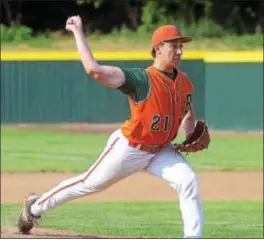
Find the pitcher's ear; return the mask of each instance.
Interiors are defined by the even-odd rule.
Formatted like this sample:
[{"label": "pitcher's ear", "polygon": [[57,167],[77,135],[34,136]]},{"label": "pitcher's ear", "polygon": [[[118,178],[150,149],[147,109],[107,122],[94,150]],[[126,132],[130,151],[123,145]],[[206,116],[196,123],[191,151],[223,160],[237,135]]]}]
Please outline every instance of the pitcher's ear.
[{"label": "pitcher's ear", "polygon": [[156,56],[156,52],[155,48],[152,48],[151,53],[152,57],[155,58]]},{"label": "pitcher's ear", "polygon": [[154,47],[152,51],[154,51],[155,57],[157,56],[157,53],[164,44],[164,42],[161,43]]}]

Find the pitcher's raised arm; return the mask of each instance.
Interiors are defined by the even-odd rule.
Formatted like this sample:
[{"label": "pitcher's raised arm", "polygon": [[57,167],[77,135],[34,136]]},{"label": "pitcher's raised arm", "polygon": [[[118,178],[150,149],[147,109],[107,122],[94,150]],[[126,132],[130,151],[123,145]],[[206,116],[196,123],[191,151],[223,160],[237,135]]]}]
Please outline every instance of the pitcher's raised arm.
[{"label": "pitcher's raised arm", "polygon": [[113,88],[117,88],[121,86],[125,83],[125,76],[123,72],[120,68],[113,66],[105,66],[101,65],[95,60],[88,44],[86,40],[83,32],[82,21],[80,16],[72,16],[67,19],[66,25],[66,29],[74,34],[77,49],[80,55],[82,63],[86,73],[91,77],[96,80],[109,87]]}]

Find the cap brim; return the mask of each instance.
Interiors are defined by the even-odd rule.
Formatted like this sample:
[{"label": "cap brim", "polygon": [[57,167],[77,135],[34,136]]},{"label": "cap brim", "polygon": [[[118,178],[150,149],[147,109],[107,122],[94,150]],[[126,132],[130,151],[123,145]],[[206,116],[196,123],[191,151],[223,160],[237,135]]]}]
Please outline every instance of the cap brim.
[{"label": "cap brim", "polygon": [[175,37],[168,39],[167,38],[164,42],[179,41],[183,43],[186,43],[192,41],[192,38],[187,36],[181,36],[179,37]]}]

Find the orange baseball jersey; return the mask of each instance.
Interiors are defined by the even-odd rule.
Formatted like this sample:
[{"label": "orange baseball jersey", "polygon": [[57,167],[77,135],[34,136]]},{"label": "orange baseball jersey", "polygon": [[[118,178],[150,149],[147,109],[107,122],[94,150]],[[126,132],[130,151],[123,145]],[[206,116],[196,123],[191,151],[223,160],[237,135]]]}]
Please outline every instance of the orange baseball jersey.
[{"label": "orange baseball jersey", "polygon": [[126,138],[131,142],[141,144],[157,144],[161,145],[170,143],[177,135],[182,119],[189,109],[194,88],[191,82],[185,73],[177,70],[176,78],[173,80],[152,66],[146,69],[148,76],[148,91],[145,98],[142,100],[136,101],[133,97],[128,97],[131,114],[131,118],[124,123],[121,127],[121,130]]}]

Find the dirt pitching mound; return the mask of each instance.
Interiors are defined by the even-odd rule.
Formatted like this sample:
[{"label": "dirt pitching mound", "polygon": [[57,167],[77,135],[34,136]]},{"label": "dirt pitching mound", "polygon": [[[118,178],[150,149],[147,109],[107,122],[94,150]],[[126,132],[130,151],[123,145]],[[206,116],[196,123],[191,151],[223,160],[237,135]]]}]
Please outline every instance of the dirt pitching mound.
[{"label": "dirt pitching mound", "polygon": [[61,230],[49,229],[40,228],[36,228],[32,230],[31,234],[27,235],[21,234],[18,231],[15,227],[8,227],[1,230],[1,238],[23,238],[23,239],[27,238],[31,239],[42,238],[69,238],[76,238],[93,239],[97,239],[101,238],[105,239],[110,238],[122,238],[120,237],[116,237],[93,235],[84,234]]}]

